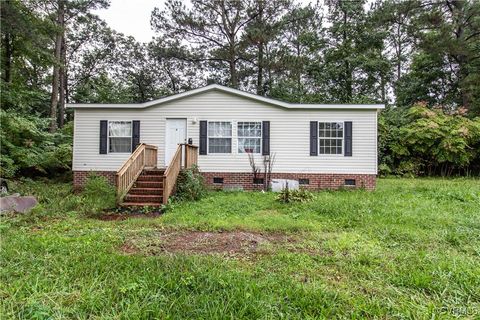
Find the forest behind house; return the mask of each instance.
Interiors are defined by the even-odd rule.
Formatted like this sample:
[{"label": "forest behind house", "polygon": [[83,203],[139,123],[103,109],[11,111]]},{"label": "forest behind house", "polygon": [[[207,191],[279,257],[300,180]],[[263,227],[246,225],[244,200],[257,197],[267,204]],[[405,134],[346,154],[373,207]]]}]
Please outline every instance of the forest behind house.
[{"label": "forest behind house", "polygon": [[292,0],[230,0],[191,0],[189,5],[177,0],[167,0],[151,12],[151,26],[156,35],[149,43],[141,43],[112,29],[93,12],[97,9],[109,7],[109,0],[9,0],[1,2],[1,109],[0,114],[1,176],[7,178],[68,173],[71,167],[73,118],[72,110],[65,108],[66,103],[138,103],[213,83],[217,83],[268,97],[296,103],[385,103],[387,108],[379,115],[379,173],[383,175],[414,176],[427,175],[478,175],[480,170],[480,0],[385,0],[365,1],[327,0],[306,5]]}]

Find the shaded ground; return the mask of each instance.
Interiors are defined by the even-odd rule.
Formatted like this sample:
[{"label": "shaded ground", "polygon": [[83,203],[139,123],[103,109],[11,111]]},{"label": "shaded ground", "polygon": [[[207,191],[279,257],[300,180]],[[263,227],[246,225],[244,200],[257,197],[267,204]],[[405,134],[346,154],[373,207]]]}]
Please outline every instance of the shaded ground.
[{"label": "shaded ground", "polygon": [[106,213],[97,217],[99,220],[108,221],[121,220],[125,220],[131,218],[153,218],[158,217],[162,214],[159,212],[154,212],[150,213]]},{"label": "shaded ground", "polygon": [[281,247],[291,247],[296,241],[292,236],[288,236],[280,233],[261,233],[235,230],[226,232],[178,231],[173,231],[163,230],[154,233],[129,239],[122,246],[120,250],[128,254],[139,253],[150,255],[156,255],[164,253],[212,254],[223,254],[231,256],[243,256],[247,255],[267,253],[276,248]]}]

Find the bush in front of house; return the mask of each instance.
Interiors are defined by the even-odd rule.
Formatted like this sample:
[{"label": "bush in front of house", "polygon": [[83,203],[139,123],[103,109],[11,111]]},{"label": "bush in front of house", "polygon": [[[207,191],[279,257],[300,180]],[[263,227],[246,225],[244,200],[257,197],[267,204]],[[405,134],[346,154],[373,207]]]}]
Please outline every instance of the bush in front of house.
[{"label": "bush in front of house", "polygon": [[84,213],[89,214],[100,214],[103,210],[108,209],[114,208],[116,205],[116,192],[115,187],[110,184],[105,177],[99,176],[93,174],[89,176],[82,193],[82,201],[85,205],[83,209]]},{"label": "bush in front of house", "polygon": [[200,173],[197,166],[192,166],[192,168],[186,169],[181,171],[178,177],[175,198],[182,201],[196,201],[200,199],[205,195],[207,191],[203,177]]}]

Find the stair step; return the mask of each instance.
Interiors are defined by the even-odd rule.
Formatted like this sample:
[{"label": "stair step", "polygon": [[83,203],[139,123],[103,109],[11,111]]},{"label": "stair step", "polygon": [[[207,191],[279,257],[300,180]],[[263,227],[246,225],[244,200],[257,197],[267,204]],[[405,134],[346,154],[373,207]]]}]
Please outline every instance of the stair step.
[{"label": "stair step", "polygon": [[145,169],[144,171],[143,169],[142,175],[163,175],[163,174],[165,170],[159,169]]},{"label": "stair step", "polygon": [[146,206],[153,207],[159,207],[163,204],[162,203],[154,202],[124,202],[120,205],[123,207],[142,207]]},{"label": "stair step", "polygon": [[147,175],[141,174],[137,179],[137,181],[161,181],[162,179],[162,175]]},{"label": "stair step", "polygon": [[130,190],[128,193],[134,195],[132,194],[139,195],[137,194],[144,195],[161,195],[163,192],[163,188],[149,187],[140,187],[136,186]]},{"label": "stair step", "polygon": [[163,188],[163,181],[139,181],[137,180],[135,184],[135,187],[142,188]]},{"label": "stair step", "polygon": [[127,194],[125,198],[125,202],[144,203],[154,203],[156,202],[161,204],[162,202],[162,196],[160,195],[154,195],[134,194],[129,194],[131,193]]}]

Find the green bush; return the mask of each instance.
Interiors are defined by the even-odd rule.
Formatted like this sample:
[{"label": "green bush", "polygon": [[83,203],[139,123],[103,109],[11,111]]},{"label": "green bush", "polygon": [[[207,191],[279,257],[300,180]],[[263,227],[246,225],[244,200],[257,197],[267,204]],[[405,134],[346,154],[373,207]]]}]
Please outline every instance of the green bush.
[{"label": "green bush", "polygon": [[116,192],[115,187],[110,184],[105,177],[99,176],[93,174],[89,176],[82,194],[84,206],[83,209],[83,213],[88,214],[100,214],[103,210],[108,209],[114,208],[116,205]]},{"label": "green bush", "polygon": [[305,203],[303,202],[308,202],[313,201],[314,197],[313,193],[307,190],[308,189],[301,188],[297,190],[290,190],[287,183],[285,188],[282,189],[282,190],[277,197],[277,201],[285,203],[300,202]]},{"label": "green bush", "polygon": [[35,115],[23,115],[15,112],[0,110],[0,143],[2,148],[0,162],[0,176],[10,178],[28,173],[29,176],[36,174],[44,174],[50,176],[67,171],[71,169],[72,151],[72,123],[68,124],[62,129],[52,134],[47,131],[48,125],[48,120],[42,119]]},{"label": "green bush", "polygon": [[386,175],[391,173],[402,176],[435,175],[449,176],[455,174],[474,174],[479,172],[480,168],[478,164],[480,159],[480,118],[469,119],[460,112],[454,112],[448,113],[439,108],[430,108],[424,103],[418,103],[408,109],[398,108],[391,108],[384,111],[379,119],[379,165],[380,173]]},{"label": "green bush", "polygon": [[206,193],[206,189],[203,177],[200,173],[197,166],[193,166],[192,168],[183,170],[179,175],[177,182],[176,193],[175,198],[179,200],[186,201],[196,201],[202,198]]}]

